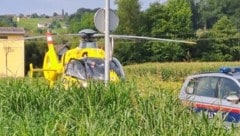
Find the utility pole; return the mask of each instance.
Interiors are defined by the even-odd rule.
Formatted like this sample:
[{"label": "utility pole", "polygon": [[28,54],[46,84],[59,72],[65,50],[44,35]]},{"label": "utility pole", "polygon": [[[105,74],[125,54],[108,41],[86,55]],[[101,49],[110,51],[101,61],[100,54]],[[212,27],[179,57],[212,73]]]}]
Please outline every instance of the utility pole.
[{"label": "utility pole", "polygon": [[104,81],[105,79],[105,84],[107,85],[109,81],[109,76],[110,76],[109,72],[110,66],[109,62],[110,60],[110,44],[109,37],[110,39],[109,32],[110,34],[109,29],[109,14],[110,4],[110,0],[105,0],[105,77]]}]

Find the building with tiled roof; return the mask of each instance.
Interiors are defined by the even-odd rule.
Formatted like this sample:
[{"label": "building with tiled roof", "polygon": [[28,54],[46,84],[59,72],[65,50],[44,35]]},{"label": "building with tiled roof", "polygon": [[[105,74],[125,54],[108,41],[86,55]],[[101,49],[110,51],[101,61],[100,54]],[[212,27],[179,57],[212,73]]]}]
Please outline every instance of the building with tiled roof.
[{"label": "building with tiled roof", "polygon": [[24,49],[24,37],[25,31],[23,28],[11,27],[0,27],[0,77],[24,77],[24,68],[25,64]]},{"label": "building with tiled roof", "polygon": [[19,35],[24,35],[25,34],[25,30],[23,28],[13,27],[0,27],[0,35],[12,35],[10,34]]}]

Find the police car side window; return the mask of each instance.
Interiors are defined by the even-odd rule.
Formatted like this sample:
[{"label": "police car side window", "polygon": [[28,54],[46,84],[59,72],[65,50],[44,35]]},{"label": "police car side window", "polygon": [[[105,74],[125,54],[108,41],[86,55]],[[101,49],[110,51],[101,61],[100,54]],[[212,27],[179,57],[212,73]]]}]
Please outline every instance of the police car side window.
[{"label": "police car side window", "polygon": [[239,89],[240,89],[238,86],[233,80],[225,78],[222,78],[219,91],[220,95],[220,99],[221,98],[225,99],[227,96],[232,95],[237,95],[238,97],[239,93]]},{"label": "police car side window", "polygon": [[196,87],[196,92],[195,94],[199,96],[214,97],[216,98],[217,97],[217,93],[218,89],[217,90],[217,85],[219,78],[217,77],[201,77],[200,79],[199,77],[198,83]]},{"label": "police car side window", "polygon": [[191,79],[188,84],[186,89],[185,92],[189,94],[194,94],[195,92],[196,87],[198,80],[198,78],[193,78],[195,79]]}]

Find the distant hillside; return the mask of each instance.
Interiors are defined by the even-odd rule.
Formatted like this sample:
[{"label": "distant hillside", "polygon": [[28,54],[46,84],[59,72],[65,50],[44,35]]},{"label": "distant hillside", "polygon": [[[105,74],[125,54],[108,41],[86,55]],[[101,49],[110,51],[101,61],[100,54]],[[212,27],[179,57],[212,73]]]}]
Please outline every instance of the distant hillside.
[{"label": "distant hillside", "polygon": [[65,23],[65,21],[60,19],[52,18],[28,18],[24,17],[22,18],[16,19],[17,27],[22,27],[26,30],[27,34],[28,35],[32,35],[43,34],[45,33],[47,29],[53,29],[51,30],[55,33],[66,33],[67,31]]}]

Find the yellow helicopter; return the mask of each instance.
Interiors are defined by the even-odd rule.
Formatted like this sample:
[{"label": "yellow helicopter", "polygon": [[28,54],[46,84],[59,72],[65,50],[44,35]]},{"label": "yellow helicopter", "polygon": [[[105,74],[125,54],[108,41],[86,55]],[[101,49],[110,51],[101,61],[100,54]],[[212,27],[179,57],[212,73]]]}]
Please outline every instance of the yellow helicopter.
[{"label": "yellow helicopter", "polygon": [[[47,42],[48,46],[48,50],[44,56],[43,67],[42,69],[38,69],[34,68],[32,64],[30,64],[30,69],[29,74],[31,78],[34,72],[43,72],[45,79],[49,81],[51,87],[58,80],[60,76],[64,86],[68,86],[73,84],[77,84],[84,87],[88,87],[88,80],[97,80],[104,81],[104,63],[105,53],[103,49],[98,48],[97,42],[94,39],[94,35],[96,31],[89,29],[85,29],[81,31],[80,30],[79,34],[82,38],[82,39],[78,47],[69,50],[65,50],[63,54],[60,59],[55,49],[53,42],[52,34],[48,31],[46,35]],[[121,63],[116,58],[112,57],[110,61],[110,67],[109,80],[113,82],[117,82],[124,79],[125,75]]]},{"label": "yellow helicopter", "polygon": [[[177,40],[157,38],[139,36],[117,35],[109,35],[109,31],[113,31],[117,28],[119,21],[118,17],[113,10],[109,9],[109,5],[107,1],[105,9],[99,9],[96,13],[94,18],[94,22],[96,27],[100,32],[105,34],[105,36],[102,34],[96,34],[96,31],[89,29],[85,29],[79,32],[79,34],[82,39],[78,47],[73,49],[65,50],[60,57],[58,55],[54,47],[53,43],[52,34],[48,31],[46,35],[48,47],[48,50],[45,55],[42,69],[35,69],[31,63],[30,66],[30,77],[32,77],[34,72],[40,71],[44,73],[44,78],[49,81],[51,87],[56,81],[60,78],[64,85],[68,87],[74,84],[80,85],[87,88],[89,80],[101,81],[105,81],[106,84],[108,80],[111,82],[117,82],[126,78],[121,64],[117,58],[112,57],[113,48],[114,44],[114,38],[131,39],[139,39],[152,40],[172,42],[177,42],[190,44],[194,44],[196,43],[182,40]],[[105,42],[106,52],[102,49],[98,48],[97,43],[94,38],[98,36],[105,37]],[[110,38],[112,42],[110,51],[108,43],[109,45]]]},{"label": "yellow helicopter", "polygon": [[[89,29],[85,29],[80,31],[78,35],[83,39],[80,42],[79,46],[73,49],[65,49],[61,56],[58,55],[54,47],[52,34],[48,31],[46,35],[47,42],[48,46],[48,50],[45,54],[43,64],[43,68],[39,69],[33,68],[33,64],[30,64],[30,69],[29,74],[31,78],[34,72],[43,72],[45,80],[49,81],[50,86],[53,86],[55,82],[59,79],[61,79],[61,81],[65,87],[71,86],[72,84],[76,84],[83,87],[88,87],[88,80],[104,81],[105,70],[104,69],[105,51],[99,48],[95,38],[96,37],[104,36],[101,34],[96,34],[96,31]],[[109,74],[109,78],[110,82],[117,82],[125,79],[125,75],[123,69],[123,67],[117,58],[111,56],[109,64],[110,69]],[[157,38],[139,36],[117,35],[111,35],[111,38],[136,39],[154,40],[172,42],[177,42],[191,44],[195,44],[197,43],[181,40],[177,40]],[[111,46],[113,50],[113,41]]]}]

